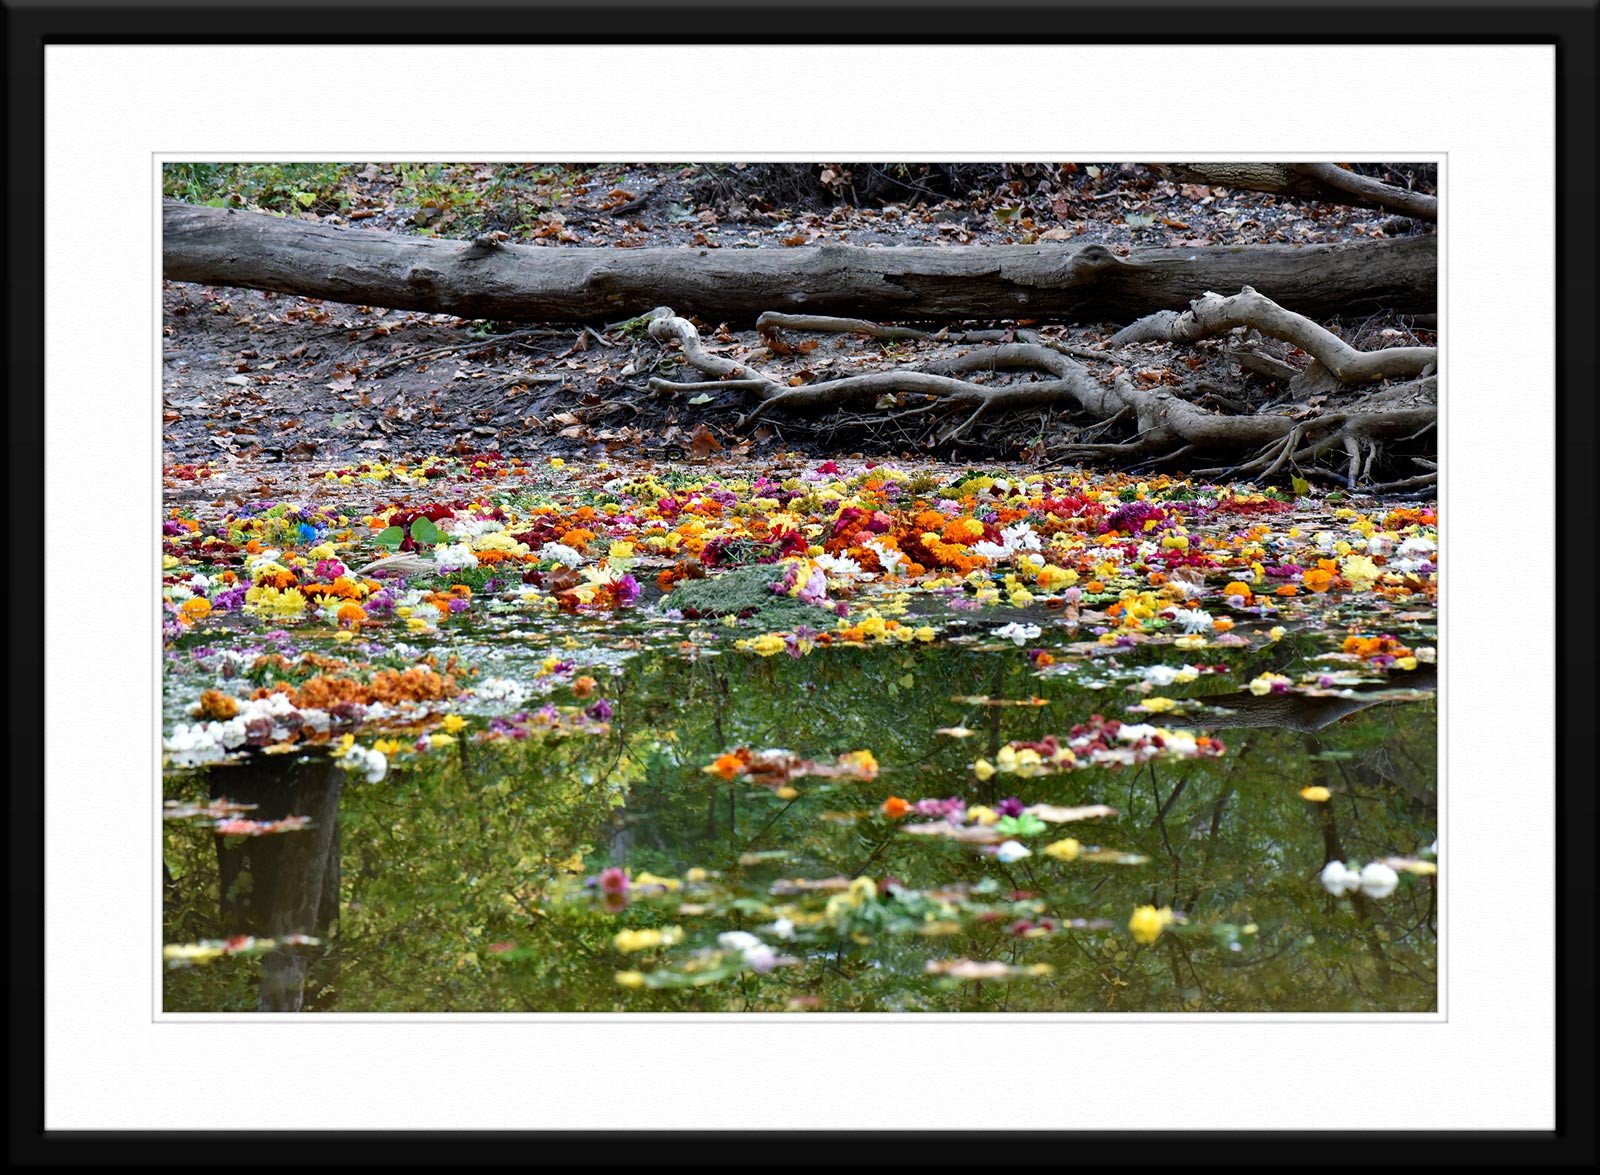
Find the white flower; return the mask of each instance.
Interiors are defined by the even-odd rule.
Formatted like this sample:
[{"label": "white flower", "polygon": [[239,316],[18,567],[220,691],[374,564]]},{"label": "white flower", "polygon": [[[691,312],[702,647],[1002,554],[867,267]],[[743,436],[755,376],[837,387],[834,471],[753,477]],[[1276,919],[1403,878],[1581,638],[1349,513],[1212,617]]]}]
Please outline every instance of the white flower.
[{"label": "white flower", "polygon": [[353,773],[360,772],[367,783],[376,783],[384,778],[387,768],[387,759],[384,753],[373,749],[353,746],[339,759],[339,765],[345,770]]},{"label": "white flower", "polygon": [[1041,549],[1041,541],[1027,522],[1019,522],[1001,530],[1001,536],[1006,548],[1012,552]]},{"label": "white flower", "polygon": [[990,561],[997,561],[1006,557],[1009,553],[1005,546],[983,540],[974,544],[971,549],[975,555]]},{"label": "white flower", "polygon": [[1339,861],[1330,861],[1321,872],[1320,879],[1323,886],[1329,893],[1337,897],[1355,891],[1360,885],[1360,873],[1346,868],[1345,864]]},{"label": "white flower", "polygon": [[1144,668],[1143,675],[1145,682],[1157,688],[1164,688],[1178,682],[1194,681],[1198,675],[1197,671],[1187,665],[1180,669],[1162,665],[1155,665]]},{"label": "white flower", "polygon": [[744,951],[743,956],[744,962],[755,971],[763,974],[772,970],[778,964],[778,956],[772,947],[763,943]]},{"label": "white flower", "polygon": [[511,708],[519,705],[529,697],[529,691],[515,680],[505,677],[491,677],[478,681],[473,688],[473,694],[480,699],[507,703]]},{"label": "white flower", "polygon": [[1174,617],[1174,623],[1180,626],[1185,634],[1198,634],[1212,630],[1214,626],[1214,620],[1204,609],[1178,609]]},{"label": "white flower", "polygon": [[1412,556],[1430,554],[1437,550],[1437,544],[1435,540],[1419,535],[1407,538],[1398,546],[1397,553],[1402,556]]},{"label": "white flower", "polygon": [[1381,862],[1373,862],[1366,865],[1361,871],[1359,877],[1359,887],[1370,898],[1379,899],[1387,897],[1396,889],[1399,879],[1395,871]]},{"label": "white flower", "polygon": [[552,542],[544,544],[539,553],[539,559],[556,562],[570,568],[577,568],[583,561],[583,556],[573,548],[559,543]]},{"label": "white flower", "polygon": [[992,631],[993,635],[1000,638],[1011,640],[1019,648],[1027,642],[1040,636],[1041,630],[1038,625],[1024,624],[1013,622]]},{"label": "white flower", "polygon": [[777,955],[773,949],[753,934],[743,931],[729,931],[718,935],[718,943],[724,950],[741,952],[744,962],[755,970],[764,973],[771,970],[777,964]]},{"label": "white flower", "polygon": [[885,573],[892,575],[897,574],[899,568],[905,565],[907,561],[902,553],[896,549],[888,547],[875,540],[868,540],[864,545],[875,553]]},{"label": "white flower", "polygon": [[464,542],[452,545],[436,547],[434,558],[441,572],[447,574],[478,567],[478,559]]},{"label": "white flower", "polygon": [[761,940],[755,935],[745,931],[728,931],[718,935],[718,943],[723,949],[743,951],[761,945]]},{"label": "white flower", "polygon": [[842,581],[847,584],[863,575],[863,568],[853,558],[823,554],[814,558],[814,564],[822,568],[828,577]]},{"label": "white flower", "polygon": [[794,938],[795,933],[792,921],[786,917],[780,917],[772,923],[762,929],[780,939],[788,940]]},{"label": "white flower", "polygon": [[1117,735],[1120,741],[1135,742],[1151,737],[1157,733],[1157,728],[1148,724],[1135,724],[1125,723],[1120,726]]},{"label": "white flower", "polygon": [[1008,864],[1032,855],[1030,850],[1015,840],[1007,840],[998,846],[994,854],[997,860]]}]

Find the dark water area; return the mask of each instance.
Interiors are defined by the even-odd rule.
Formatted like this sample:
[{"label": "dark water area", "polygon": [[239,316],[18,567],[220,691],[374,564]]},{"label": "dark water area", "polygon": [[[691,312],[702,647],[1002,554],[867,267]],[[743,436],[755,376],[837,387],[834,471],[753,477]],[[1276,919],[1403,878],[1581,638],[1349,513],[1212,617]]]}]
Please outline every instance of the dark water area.
[{"label": "dark water area", "polygon": [[[1173,650],[1114,649],[1042,662],[1033,649],[975,634],[929,643],[819,649],[804,657],[707,654],[690,641],[639,646],[594,667],[610,714],[580,727],[516,727],[489,740],[480,715],[454,739],[395,755],[382,782],[369,782],[313,748],[166,774],[167,801],[198,808],[229,800],[257,823],[304,816],[303,826],[269,835],[228,835],[206,817],[164,823],[164,941],[231,945],[167,961],[163,1005],[168,1012],[1425,1012],[1437,1009],[1436,881],[1437,729],[1431,664],[1341,689],[1261,693],[1248,687],[1266,673],[1304,679],[1333,640],[1309,630],[1266,644],[1191,653],[1207,671],[1157,691],[1179,703],[1168,712],[1130,714]],[[1150,761],[1034,773],[1005,748],[1092,725],[1093,716],[1210,736],[1222,751],[1181,758],[1176,737]],[[1394,884],[1325,885],[1326,865],[1388,861]],[[739,747],[792,751],[788,770],[736,774],[724,756]],[[912,831],[954,810],[963,835]],[[1061,811],[1093,805],[1113,812],[1060,821]]]}]

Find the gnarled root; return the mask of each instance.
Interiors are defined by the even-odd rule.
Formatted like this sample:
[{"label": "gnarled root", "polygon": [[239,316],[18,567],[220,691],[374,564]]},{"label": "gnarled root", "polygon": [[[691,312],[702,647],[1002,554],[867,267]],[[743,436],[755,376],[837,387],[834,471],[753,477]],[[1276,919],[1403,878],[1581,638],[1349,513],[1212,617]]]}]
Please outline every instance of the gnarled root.
[{"label": "gnarled root", "polygon": [[1192,302],[1188,312],[1164,311],[1135,321],[1112,338],[1113,345],[1151,341],[1191,341],[1219,334],[1237,327],[1250,327],[1270,336],[1290,342],[1312,357],[1320,367],[1342,383],[1364,382],[1426,374],[1438,364],[1436,347],[1399,347],[1366,352],[1355,349],[1322,326],[1301,315],[1284,308],[1246,285],[1239,294],[1229,297],[1209,292]]},{"label": "gnarled root", "polygon": [[[708,351],[692,323],[662,309],[650,323],[650,335],[665,344],[676,340],[688,365],[710,379],[686,384],[653,377],[650,387],[661,392],[736,390],[752,394],[760,403],[736,424],[746,429],[773,410],[859,409],[863,404],[882,404],[883,397],[918,397],[925,401],[871,420],[884,424],[951,406],[968,411],[941,435],[939,442],[959,441],[985,416],[1028,406],[1060,406],[1102,425],[1133,418],[1134,437],[1121,443],[1084,443],[1067,446],[1075,454],[1162,461],[1193,451],[1255,455],[1232,471],[1267,476],[1341,446],[1347,455],[1346,482],[1369,477],[1381,441],[1415,436],[1435,421],[1436,378],[1431,376],[1383,389],[1343,409],[1318,415],[1271,413],[1229,415],[1202,408],[1168,386],[1142,387],[1119,369],[1108,387],[1066,352],[1029,334],[1024,342],[1003,342],[908,369],[854,375],[792,386],[756,367]],[[1197,337],[1245,323],[1296,343],[1343,380],[1365,380],[1419,372],[1436,362],[1434,348],[1403,348],[1374,352],[1358,352],[1313,322],[1280,307],[1248,288],[1232,299],[1209,294],[1169,322],[1172,337]],[[861,320],[811,319],[772,315],[762,319],[770,328],[819,329],[888,337]],[[1032,371],[1043,378],[1005,384],[981,383],[967,377],[1002,371]]]}]

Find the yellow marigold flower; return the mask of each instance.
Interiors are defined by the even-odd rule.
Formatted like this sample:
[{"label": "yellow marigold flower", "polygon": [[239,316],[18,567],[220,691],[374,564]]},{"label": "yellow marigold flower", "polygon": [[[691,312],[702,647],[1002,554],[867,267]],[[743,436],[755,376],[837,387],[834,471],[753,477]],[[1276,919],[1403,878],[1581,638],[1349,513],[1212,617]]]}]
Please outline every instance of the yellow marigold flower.
[{"label": "yellow marigold flower", "polygon": [[1039,569],[1037,576],[1037,583],[1040,588],[1046,591],[1053,591],[1074,584],[1078,578],[1078,574],[1075,570],[1064,568],[1051,564],[1047,564]]},{"label": "yellow marigold flower", "polygon": [[1135,908],[1128,925],[1130,933],[1137,943],[1148,945],[1155,942],[1167,926],[1175,920],[1170,907],[1155,908],[1152,904]]},{"label": "yellow marigold flower", "polygon": [[1366,591],[1383,574],[1368,556],[1352,555],[1343,559],[1340,564],[1340,570],[1343,577],[1351,582],[1353,588],[1358,591]]},{"label": "yellow marigold flower", "polygon": [[839,760],[839,765],[865,780],[875,779],[879,770],[879,763],[871,750],[866,749],[843,754]]},{"label": "yellow marigold flower", "polygon": [[996,773],[996,768],[984,758],[980,758],[973,765],[974,772],[980,780],[986,781],[992,778]]},{"label": "yellow marigold flower", "polygon": [[969,819],[975,823],[986,826],[996,823],[999,819],[998,813],[985,806],[979,805],[968,808],[967,813]]},{"label": "yellow marigold flower", "polygon": [[1331,797],[1331,792],[1328,788],[1321,786],[1308,786],[1301,789],[1299,793],[1301,797],[1310,802],[1323,803],[1328,801]]},{"label": "yellow marigold flower", "polygon": [[682,932],[680,928],[673,926],[664,928],[629,929],[618,932],[614,937],[613,944],[616,949],[625,953],[631,953],[660,946],[670,946],[681,940]]},{"label": "yellow marigold flower", "polygon": [[1177,707],[1177,703],[1174,699],[1163,696],[1156,696],[1145,699],[1142,706],[1145,710],[1154,713],[1160,713],[1172,710]]},{"label": "yellow marigold flower", "polygon": [[450,714],[445,716],[441,722],[441,727],[446,733],[454,734],[466,727],[467,721],[458,714]]},{"label": "yellow marigold flower", "polygon": [[1044,855],[1063,861],[1071,862],[1079,856],[1081,849],[1080,841],[1069,837],[1046,846],[1042,851]]},{"label": "yellow marigold flower", "polygon": [[614,977],[616,983],[625,988],[636,989],[644,987],[645,978],[644,973],[637,970],[617,971]]},{"label": "yellow marigold flower", "polygon": [[775,633],[766,633],[754,638],[736,642],[736,647],[742,650],[754,652],[762,656],[771,656],[784,650],[785,646],[785,641],[783,637]]}]

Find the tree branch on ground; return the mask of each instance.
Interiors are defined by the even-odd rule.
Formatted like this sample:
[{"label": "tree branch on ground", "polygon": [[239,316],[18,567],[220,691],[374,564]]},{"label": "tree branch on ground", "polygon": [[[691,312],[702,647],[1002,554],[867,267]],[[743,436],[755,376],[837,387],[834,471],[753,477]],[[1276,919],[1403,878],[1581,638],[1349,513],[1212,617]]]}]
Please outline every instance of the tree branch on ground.
[{"label": "tree branch on ground", "polygon": [[1240,188],[1261,192],[1300,195],[1334,203],[1382,207],[1419,220],[1437,221],[1437,197],[1384,183],[1329,163],[1218,162],[1214,163],[1177,163],[1152,165],[1177,179],[1214,186]]}]

